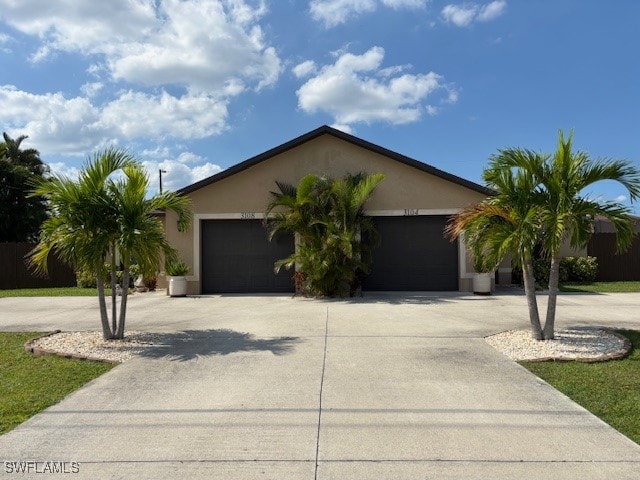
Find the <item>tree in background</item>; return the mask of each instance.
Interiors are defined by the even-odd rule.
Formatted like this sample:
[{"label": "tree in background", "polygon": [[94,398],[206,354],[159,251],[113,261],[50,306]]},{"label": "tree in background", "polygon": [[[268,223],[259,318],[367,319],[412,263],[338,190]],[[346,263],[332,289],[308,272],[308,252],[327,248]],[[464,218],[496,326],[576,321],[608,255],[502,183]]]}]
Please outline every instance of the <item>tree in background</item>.
[{"label": "tree in background", "polygon": [[34,197],[29,195],[33,182],[41,180],[49,174],[49,168],[41,161],[38,151],[34,149],[21,149],[21,143],[28,137],[23,135],[13,140],[7,133],[3,133],[4,142],[0,142],[0,242],[32,242],[37,241],[41,223],[47,218],[48,207],[45,200],[42,196]]},{"label": "tree in background", "polygon": [[375,236],[372,220],[364,215],[364,205],[376,187],[385,177],[381,174],[367,175],[361,173],[338,179],[314,175],[303,176],[297,187],[277,182],[280,192],[272,192],[273,200],[266,210],[265,222],[270,230],[270,239],[282,232],[296,234],[297,249],[293,255],[276,263],[276,272],[282,267],[292,269],[298,265],[298,273],[302,278],[303,292],[316,296],[351,296],[360,288],[363,277],[370,269],[370,245],[362,239]]},{"label": "tree in background", "polygon": [[[187,229],[191,219],[189,200],[170,191],[147,199],[149,180],[141,164],[126,151],[111,148],[97,153],[86,162],[77,181],[61,176],[54,176],[50,181],[41,181],[32,194],[46,197],[52,208],[52,216],[43,222],[39,245],[32,251],[31,262],[38,270],[46,272],[48,255],[53,251],[73,268],[92,271],[96,279],[103,336],[106,339],[124,339],[130,268],[134,257],[143,272],[159,271],[162,255],[170,261],[176,258],[176,253],[166,240],[162,223],[154,212],[167,209],[177,212],[180,229]],[[116,251],[119,255],[123,271],[123,285],[120,312],[118,316],[116,290]],[[109,259],[111,266],[111,323],[107,310],[104,283],[105,264]]]}]

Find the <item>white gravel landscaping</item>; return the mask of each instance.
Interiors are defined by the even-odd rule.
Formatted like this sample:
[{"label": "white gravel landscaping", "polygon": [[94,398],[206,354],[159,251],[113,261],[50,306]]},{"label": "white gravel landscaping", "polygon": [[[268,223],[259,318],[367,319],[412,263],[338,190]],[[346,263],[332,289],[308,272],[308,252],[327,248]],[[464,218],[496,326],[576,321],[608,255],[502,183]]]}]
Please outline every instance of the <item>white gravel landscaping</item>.
[{"label": "white gravel landscaping", "polygon": [[598,361],[619,358],[626,354],[630,347],[630,342],[625,338],[608,330],[595,328],[556,329],[554,340],[546,340],[542,341],[534,340],[529,329],[508,331],[484,338],[487,343],[515,361],[530,360],[567,360]]},{"label": "white gravel landscaping", "polygon": [[[631,347],[629,340],[608,330],[596,328],[557,329],[555,340],[539,341],[532,339],[530,330],[513,330],[486,337],[487,343],[514,361],[529,360],[566,360],[599,361],[623,357]],[[31,341],[27,348],[35,353],[60,355],[119,363],[129,360],[145,350],[161,344],[161,334],[136,331],[126,331],[124,340],[103,340],[101,332],[84,332],[59,332]]]},{"label": "white gravel landscaping", "polygon": [[82,331],[80,332],[60,332],[38,338],[29,344],[28,349],[38,354],[49,354],[53,353],[65,356],[118,363],[126,361],[134,357],[141,352],[158,344],[160,340],[160,335],[152,333],[135,331],[126,331],[124,340],[104,340],[101,332],[94,332]]}]

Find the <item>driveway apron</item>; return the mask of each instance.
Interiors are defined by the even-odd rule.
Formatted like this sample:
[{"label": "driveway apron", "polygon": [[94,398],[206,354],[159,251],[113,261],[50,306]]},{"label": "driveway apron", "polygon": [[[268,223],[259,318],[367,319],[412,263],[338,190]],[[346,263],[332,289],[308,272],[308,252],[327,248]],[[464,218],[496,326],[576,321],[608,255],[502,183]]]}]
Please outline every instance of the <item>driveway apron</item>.
[{"label": "driveway apron", "polygon": [[[9,477],[17,462],[38,462],[25,477],[40,478],[47,462],[78,462],[80,471],[73,478],[383,479],[512,479],[635,479],[640,468],[640,447],[492,348],[481,337],[489,330],[500,331],[503,314],[525,307],[523,297],[481,301],[471,296],[412,297],[406,296],[372,297],[354,301],[319,301],[273,297],[220,297],[189,299],[177,302],[156,297],[156,331],[163,332],[163,346],[106,374],[0,438],[0,475]],[[566,313],[587,310],[589,300],[572,297]],[[133,301],[131,319],[153,304]],[[172,311],[177,328],[171,331],[167,311]],[[526,326],[522,318],[510,321],[511,326]],[[154,331],[142,320],[138,326]],[[633,301],[623,305],[631,310]]]}]

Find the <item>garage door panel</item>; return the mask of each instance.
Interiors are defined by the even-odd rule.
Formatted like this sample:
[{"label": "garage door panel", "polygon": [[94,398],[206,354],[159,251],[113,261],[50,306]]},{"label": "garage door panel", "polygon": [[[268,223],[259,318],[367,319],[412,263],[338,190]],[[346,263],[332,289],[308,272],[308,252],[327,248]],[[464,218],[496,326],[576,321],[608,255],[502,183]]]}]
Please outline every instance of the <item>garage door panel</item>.
[{"label": "garage door panel", "polygon": [[202,293],[264,293],[293,292],[292,272],[283,269],[277,276],[274,272],[274,262],[292,254],[294,250],[293,235],[281,236],[270,242],[265,229],[259,220],[208,220],[202,222],[201,228],[202,288]]},{"label": "garage door panel", "polygon": [[415,217],[374,217],[374,223],[379,233],[379,244],[373,250],[372,272],[363,283],[364,290],[413,291],[445,291],[458,289],[458,259],[457,242],[450,242],[442,235],[447,221],[447,216],[417,216]]}]

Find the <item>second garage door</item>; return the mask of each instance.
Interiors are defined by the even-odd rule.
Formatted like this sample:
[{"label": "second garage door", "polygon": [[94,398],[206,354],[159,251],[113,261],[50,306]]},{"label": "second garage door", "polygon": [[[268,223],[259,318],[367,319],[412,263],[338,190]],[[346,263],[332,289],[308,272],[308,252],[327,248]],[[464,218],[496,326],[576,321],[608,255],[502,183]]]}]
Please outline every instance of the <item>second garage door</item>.
[{"label": "second garage door", "polygon": [[373,261],[371,274],[364,280],[363,289],[381,291],[451,291],[458,290],[458,253],[457,242],[451,242],[444,237],[443,233],[448,217],[444,216],[417,216],[401,217],[374,217],[374,222],[380,236],[380,243],[373,251]]},{"label": "second garage door", "polygon": [[292,272],[283,268],[277,276],[274,272],[274,262],[292,254],[294,250],[293,235],[282,236],[269,242],[267,233],[260,220],[208,220],[201,223],[202,293],[266,293],[293,292]]}]

